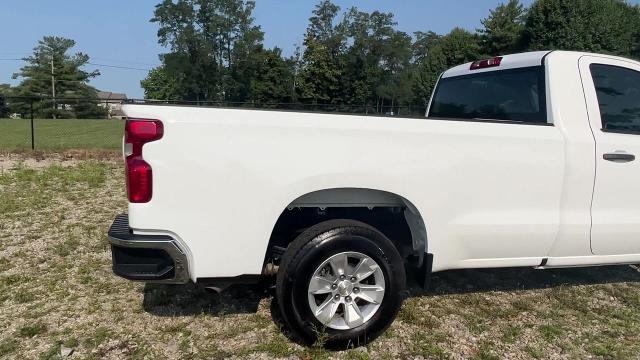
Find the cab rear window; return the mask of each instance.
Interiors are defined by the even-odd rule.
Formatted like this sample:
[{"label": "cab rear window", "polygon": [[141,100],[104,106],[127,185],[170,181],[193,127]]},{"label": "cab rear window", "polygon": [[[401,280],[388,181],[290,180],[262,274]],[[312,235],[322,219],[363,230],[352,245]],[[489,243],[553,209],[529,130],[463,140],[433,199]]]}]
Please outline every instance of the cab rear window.
[{"label": "cab rear window", "polygon": [[493,71],[454,77],[442,78],[439,82],[433,97],[432,104],[430,108],[429,117],[451,119],[458,119],[478,121],[506,121],[526,123],[547,124],[544,66],[532,67]]}]

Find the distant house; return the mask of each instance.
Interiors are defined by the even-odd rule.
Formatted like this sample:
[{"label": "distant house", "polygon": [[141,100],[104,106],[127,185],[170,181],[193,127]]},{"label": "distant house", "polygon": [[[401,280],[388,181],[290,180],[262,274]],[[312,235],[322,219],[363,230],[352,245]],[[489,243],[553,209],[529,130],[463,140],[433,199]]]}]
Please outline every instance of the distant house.
[{"label": "distant house", "polygon": [[122,103],[127,100],[127,94],[102,91],[98,91],[97,96],[99,101],[98,105],[107,109],[109,118],[117,118],[121,119],[125,116],[122,110]]}]

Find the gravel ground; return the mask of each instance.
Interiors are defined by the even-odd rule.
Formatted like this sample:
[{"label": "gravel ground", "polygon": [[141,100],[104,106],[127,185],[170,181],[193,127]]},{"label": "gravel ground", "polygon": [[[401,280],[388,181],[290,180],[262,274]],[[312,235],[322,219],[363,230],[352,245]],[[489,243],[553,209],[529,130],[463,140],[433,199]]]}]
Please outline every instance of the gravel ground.
[{"label": "gravel ground", "polygon": [[441,359],[589,359],[640,359],[640,274],[636,268],[627,266],[543,271],[528,269],[472,270],[446,272],[435,275],[429,292],[413,286],[397,320],[385,334],[372,344],[340,352],[328,352],[319,347],[304,348],[288,339],[286,329],[280,324],[269,288],[236,287],[220,295],[212,294],[194,285],[176,286],[147,285],[125,281],[112,275],[110,253],[105,233],[114,216],[126,210],[121,162],[111,155],[78,152],[59,155],[0,155],[0,358],[15,359],[59,358],[84,359],[240,358]]}]

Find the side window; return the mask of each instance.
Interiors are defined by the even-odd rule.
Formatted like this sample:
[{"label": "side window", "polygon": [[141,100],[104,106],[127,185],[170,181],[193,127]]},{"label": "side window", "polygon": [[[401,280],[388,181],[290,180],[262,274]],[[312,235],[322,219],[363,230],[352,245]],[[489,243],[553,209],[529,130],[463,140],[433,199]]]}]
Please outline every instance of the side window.
[{"label": "side window", "polygon": [[602,127],[604,131],[621,132],[640,133],[640,72],[621,67],[601,64],[591,64],[590,69],[595,86],[601,115]]}]

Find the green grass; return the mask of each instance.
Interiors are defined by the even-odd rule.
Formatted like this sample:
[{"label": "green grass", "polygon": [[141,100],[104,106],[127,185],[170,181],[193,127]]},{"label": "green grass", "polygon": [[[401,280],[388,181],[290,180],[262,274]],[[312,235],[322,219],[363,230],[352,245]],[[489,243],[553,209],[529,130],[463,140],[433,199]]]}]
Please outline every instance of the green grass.
[{"label": "green grass", "polygon": [[19,332],[20,336],[29,338],[43,333],[47,330],[46,326],[43,324],[38,322],[33,324],[26,325],[20,328]]},{"label": "green grass", "polygon": [[0,341],[0,357],[8,354],[13,352],[18,349],[19,344],[17,340],[13,339],[5,339]]},{"label": "green grass", "polygon": [[[120,149],[123,133],[123,121],[102,119],[98,120],[86,119],[34,119],[35,150],[54,151],[74,149]],[[31,150],[31,140],[30,119],[0,119],[0,151]]]},{"label": "green grass", "polygon": [[[34,162],[25,155],[11,154],[12,164],[0,172],[0,359],[60,358],[61,346],[74,349],[71,358],[88,359],[114,358],[205,359],[231,358],[372,359],[557,359],[637,359],[640,352],[640,272],[627,266],[580,269],[537,270],[529,269],[487,269],[452,271],[434,274],[430,291],[426,292],[411,284],[410,293],[392,327],[372,344],[354,344],[353,349],[339,352],[328,351],[319,346],[303,347],[287,338],[288,330],[279,323],[271,292],[259,287],[239,287],[216,296],[195,285],[145,285],[120,279],[113,275],[106,232],[115,215],[126,210],[122,162],[113,159],[64,161],[59,156]],[[321,328],[318,335],[327,336]]]},{"label": "green grass", "polygon": [[[0,213],[8,217],[12,214],[19,214],[24,211],[40,209],[46,206],[55,194],[65,194],[70,196],[70,201],[74,193],[69,191],[80,186],[85,186],[89,188],[96,188],[104,183],[108,166],[104,162],[86,161],[74,167],[68,168],[56,165],[50,166],[42,170],[37,170],[21,167],[9,173],[0,176],[0,186],[4,186],[0,196]],[[72,246],[73,238],[56,244],[59,252],[64,252],[68,246]]]},{"label": "green grass", "polygon": [[539,327],[539,330],[543,338],[545,338],[548,342],[552,342],[563,334],[563,329],[555,325],[543,325]]}]

